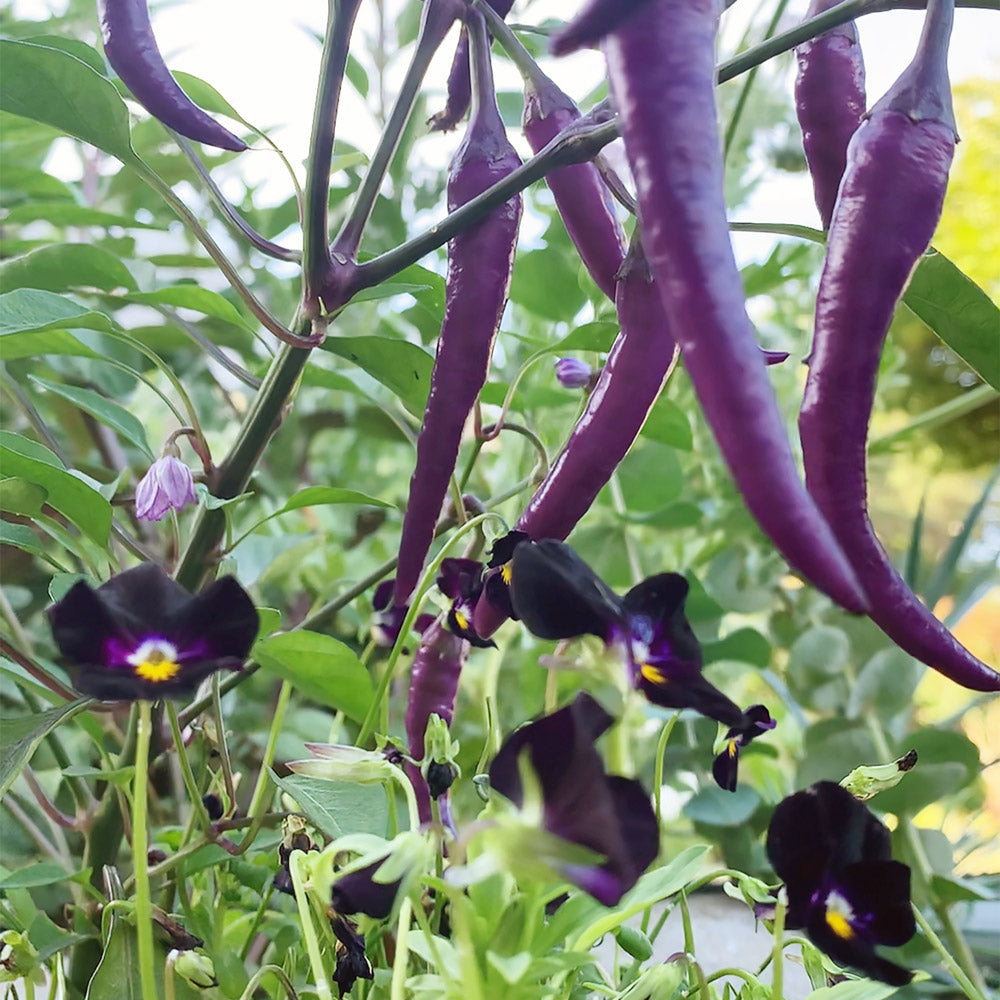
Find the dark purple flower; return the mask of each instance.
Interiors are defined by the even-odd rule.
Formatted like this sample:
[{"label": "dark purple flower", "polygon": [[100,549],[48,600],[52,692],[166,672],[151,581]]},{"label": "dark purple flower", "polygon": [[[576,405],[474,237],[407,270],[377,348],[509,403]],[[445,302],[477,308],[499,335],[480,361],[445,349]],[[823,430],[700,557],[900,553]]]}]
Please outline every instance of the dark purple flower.
[{"label": "dark purple flower", "polygon": [[75,686],[83,693],[105,700],[127,700],[181,696],[192,692],[203,679],[219,669],[241,670],[258,632],[258,615],[251,599],[233,577],[223,577],[193,596],[155,564],[146,564],[116,575],[95,590],[85,580],[75,584],[62,599],[49,607],[48,614],[54,640],[74,675]]},{"label": "dark purple flower", "polygon": [[331,906],[338,914],[347,915],[362,913],[376,919],[384,919],[390,914],[402,880],[398,879],[387,883],[376,881],[374,877],[379,868],[384,864],[386,858],[382,857],[371,864],[342,876],[332,886]]},{"label": "dark purple flower", "polygon": [[196,502],[193,477],[190,468],[174,455],[167,454],[154,461],[137,485],[135,492],[135,512],[137,518],[152,521],[159,521],[172,509],[179,510],[188,504]]},{"label": "dark purple flower", "polygon": [[518,616],[511,603],[509,588],[513,554],[517,547],[530,539],[526,532],[512,530],[494,541],[483,582],[483,591],[486,601],[506,617],[518,621]]},{"label": "dark purple flower", "polygon": [[[394,581],[390,579],[383,582],[377,586],[372,598],[372,604],[376,614],[371,629],[371,634],[375,644],[381,648],[391,649],[395,644],[404,620],[409,609],[408,605],[392,605],[393,585]],[[414,631],[421,635],[433,622],[436,616],[429,614],[420,614],[413,625]]]},{"label": "dark purple flower", "polygon": [[910,869],[904,864],[892,860],[890,831],[863,804],[835,782],[820,782],[783,800],[775,810],[767,835],[766,850],[776,874],[785,882],[788,898],[786,927],[805,929],[810,939],[838,963],[853,966],[870,977],[898,987],[909,983],[913,973],[877,955],[875,945],[901,946],[911,939],[916,929],[910,901]]},{"label": "dark purple flower", "polygon": [[338,995],[342,997],[351,991],[359,978],[370,980],[374,978],[373,969],[365,953],[365,940],[357,931],[353,923],[335,912],[330,915],[330,925],[338,941],[334,979],[338,987]]},{"label": "dark purple flower", "polygon": [[558,359],[555,364],[556,377],[562,386],[568,389],[576,389],[585,388],[591,385],[594,379],[594,369],[587,363],[578,359],[568,357]]},{"label": "dark purple flower", "polygon": [[777,722],[772,719],[766,707],[762,705],[753,705],[744,712],[744,722],[740,725],[729,729],[726,735],[724,748],[714,761],[712,769],[714,779],[721,788],[735,792],[737,784],[739,752],[741,748],[749,744],[752,740],[775,727]]},{"label": "dark purple flower", "polygon": [[475,607],[483,590],[483,565],[478,560],[463,558],[447,558],[442,561],[436,583],[441,593],[453,602],[446,618],[448,629],[454,634],[469,641],[472,646],[483,648],[495,647],[495,641],[480,638],[473,626],[472,620]]},{"label": "dark purple flower", "polygon": [[684,603],[689,589],[687,581],[677,573],[661,573],[642,581],[620,598],[567,544],[549,539],[517,546],[512,558],[511,603],[529,630],[542,639],[566,639],[590,633],[623,651],[634,686],[640,689],[650,702],[664,707],[680,709],[689,708],[742,732],[755,722],[703,676],[701,648],[685,616]]},{"label": "dark purple flower", "polygon": [[638,781],[607,775],[593,742],[611,725],[612,717],[589,695],[580,693],[572,704],[514,732],[503,744],[489,770],[491,787],[518,806],[523,805],[524,795],[518,761],[523,752],[538,777],[543,803],[543,827],[549,833],[602,855],[604,860],[597,865],[564,865],[560,874],[605,905],[615,905],[654,860],[659,850],[658,825],[649,798]]}]

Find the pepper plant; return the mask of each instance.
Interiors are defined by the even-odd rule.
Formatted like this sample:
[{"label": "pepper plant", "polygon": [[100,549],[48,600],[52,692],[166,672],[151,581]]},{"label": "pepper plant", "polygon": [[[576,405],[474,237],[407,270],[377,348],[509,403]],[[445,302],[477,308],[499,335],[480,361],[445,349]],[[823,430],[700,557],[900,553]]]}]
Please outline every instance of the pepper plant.
[{"label": "pepper plant", "polygon": [[[992,454],[962,470],[968,500],[949,541],[924,505],[900,527],[880,501],[888,480],[915,465],[910,443],[995,433],[1000,309],[930,241],[941,212],[955,134],[946,61],[955,3],[929,0],[921,43],[896,85],[866,114],[857,18],[914,4],[881,0],[765,4],[751,16],[708,0],[592,0],[553,24],[536,0],[328,0],[307,161],[296,166],[228,100],[230,82],[170,74],[144,0],[74,1],[44,24],[2,15],[3,262],[0,266],[2,476],[0,981],[10,996],[88,998],[418,997],[855,998],[994,995],[1000,971],[981,918],[996,898],[997,647],[967,624],[996,601]],[[922,414],[891,405],[881,386],[906,387],[907,333],[923,323],[960,374],[954,399]],[[748,216],[762,150],[811,173],[818,226]],[[727,893],[748,940],[760,924],[771,938],[760,964],[725,968],[702,946],[690,912],[710,892]],[[352,146],[338,110],[346,86],[364,98],[401,80],[372,147]],[[248,182],[244,157],[267,148],[284,164],[285,198],[271,205]],[[606,72],[563,92],[560,58],[586,44],[600,47]],[[732,233],[767,238],[763,254],[737,268]],[[367,47],[357,24],[374,16],[389,43]],[[446,171],[424,154],[430,141],[452,143]],[[498,91],[495,79],[515,68],[524,91]]]}]

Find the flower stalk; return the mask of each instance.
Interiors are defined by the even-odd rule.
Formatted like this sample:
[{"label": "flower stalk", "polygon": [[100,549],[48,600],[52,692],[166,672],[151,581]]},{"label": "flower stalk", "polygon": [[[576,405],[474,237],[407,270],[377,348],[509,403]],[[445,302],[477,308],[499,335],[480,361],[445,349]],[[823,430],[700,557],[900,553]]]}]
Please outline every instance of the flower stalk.
[{"label": "flower stalk", "polygon": [[132,841],[135,890],[135,909],[139,970],[143,996],[153,1000],[160,996],[155,975],[152,921],[152,908],[147,857],[148,849],[147,823],[148,819],[148,774],[149,752],[152,729],[150,701],[143,699],[138,702],[138,718],[133,786],[133,821]]}]

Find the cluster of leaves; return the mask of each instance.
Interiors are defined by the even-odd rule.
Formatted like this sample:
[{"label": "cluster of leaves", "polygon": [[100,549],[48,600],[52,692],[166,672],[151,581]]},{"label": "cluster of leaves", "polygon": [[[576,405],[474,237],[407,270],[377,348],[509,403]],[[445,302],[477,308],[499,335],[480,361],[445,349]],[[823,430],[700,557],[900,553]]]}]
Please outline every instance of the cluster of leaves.
[{"label": "cluster of leaves", "polygon": [[[71,693],[45,629],[43,610],[82,577],[98,582],[138,557],[176,566],[199,524],[225,518],[219,569],[234,573],[263,610],[252,670],[181,712],[196,798],[187,793],[163,717],[150,776],[155,899],[204,944],[222,997],[280,988],[272,963],[306,996],[311,972],[294,903],[272,892],[283,813],[301,812],[320,841],[361,834],[388,839],[405,826],[396,797],[380,788],[287,774],[304,741],[352,742],[375,705],[381,732],[402,733],[402,700],[373,701],[386,661],[368,642],[371,588],[391,562],[444,302],[441,258],[432,256],[355,299],[303,371],[294,399],[244,488],[224,496],[210,467],[198,486],[200,507],[156,527],[135,518],[131,492],[169,434],[180,424],[197,428],[220,465],[274,365],[273,349],[242,298],[225,285],[194,231],[176,227],[177,210],[198,221],[271,315],[292,316],[299,296],[290,262],[269,263],[210,218],[213,193],[156,121],[131,119],[104,62],[72,4],[66,18],[47,24],[4,22],[2,120],[4,261],[0,266],[3,430],[0,457],[4,589],[0,670],[3,873],[0,920],[29,940],[35,960],[64,966],[69,996],[140,996],[128,877],[127,826],[135,733],[128,713],[58,696],[35,670]],[[927,824],[973,814],[984,802],[979,750],[960,729],[969,704],[920,727],[913,697],[925,672],[866,623],[852,620],[791,580],[738,501],[681,373],[653,409],[638,442],[573,538],[577,550],[620,591],[650,572],[682,567],[693,585],[687,609],[705,652],[707,673],[740,703],[780,700],[778,733],[748,748],[736,794],[713,788],[706,770],[717,726],[685,715],[667,734],[661,710],[631,706],[620,729],[619,762],[647,782],[660,777],[682,804],[665,837],[664,859],[611,911],[578,892],[548,920],[545,897],[498,875],[469,887],[467,941],[415,929],[410,935],[413,993],[436,997],[459,988],[469,954],[479,956],[484,997],[603,994],[639,997],[664,909],[720,862],[732,870],[748,903],[772,877],[760,840],[774,807],[789,791],[916,748],[920,767],[876,804],[896,816],[896,853],[918,872],[914,896],[951,926],[950,907],[992,896],[990,880],[955,877],[956,853],[975,853],[997,831],[973,827],[958,846]],[[508,312],[481,405],[494,413],[521,372],[509,420],[531,427],[550,456],[564,441],[582,402],[553,379],[551,361],[569,352],[599,363],[617,332],[614,313],[585,277],[544,187],[529,194],[537,241],[519,251]],[[538,667],[540,645],[512,629],[497,651],[474,651],[463,677],[453,730],[463,775],[473,776],[503,734],[584,685],[584,672],[547,673]],[[906,304],[987,381],[993,371],[997,308],[943,256],[923,263]],[[818,252],[809,241],[787,236],[743,272],[765,345],[805,356]],[[994,568],[969,554],[990,484],[948,549],[931,570],[920,568],[922,520],[916,521],[907,556],[907,575],[930,604],[952,598],[951,625],[995,582]],[[423,109],[418,106],[366,235],[366,251],[390,250],[411,235],[411,218],[442,203],[443,175],[404,166],[416,156]],[[529,494],[538,453],[524,438],[504,434],[500,447],[466,443],[462,486],[512,522]],[[756,183],[746,155],[752,140],[790,127],[781,69],[762,72],[730,152],[730,182],[742,201]],[[252,227],[273,240],[294,242],[299,212],[294,194],[268,207],[247,187],[238,207]],[[367,154],[338,139],[331,211],[335,222],[360,184]],[[376,975],[367,996],[389,995],[393,931],[375,926],[368,940]],[[889,988],[829,991],[824,957],[805,940],[800,945],[817,997],[882,997]],[[773,370],[774,383],[791,416],[801,380],[791,363]],[[232,107],[200,80],[185,78],[189,92],[211,111],[233,115]],[[48,166],[67,135],[79,166],[74,180]],[[455,811],[474,816],[479,802],[468,778],[454,786]],[[920,936],[901,955],[912,966],[936,964]],[[617,936],[611,973],[591,949],[608,932]],[[699,972],[685,966],[661,995],[697,987]],[[240,180],[229,154],[204,158],[213,172]],[[244,820],[255,781],[265,806],[252,826]],[[217,822],[197,805],[201,795],[217,796],[224,819]],[[399,27],[401,48],[416,30],[412,3]],[[159,969],[178,932],[171,925],[157,944]],[[942,979],[910,987],[914,995],[942,991]],[[364,92],[368,83],[358,62],[349,77]],[[740,995],[766,995],[752,976]],[[169,196],[182,181],[194,195]],[[195,995],[177,978],[176,996]]]}]

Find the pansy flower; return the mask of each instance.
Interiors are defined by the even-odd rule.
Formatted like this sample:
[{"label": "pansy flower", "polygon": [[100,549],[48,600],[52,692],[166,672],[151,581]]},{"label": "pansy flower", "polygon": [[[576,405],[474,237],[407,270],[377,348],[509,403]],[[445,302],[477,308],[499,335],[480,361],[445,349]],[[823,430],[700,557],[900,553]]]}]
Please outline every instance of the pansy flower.
[{"label": "pansy flower", "polygon": [[514,732],[501,747],[489,770],[490,786],[517,806],[524,805],[525,795],[519,761],[523,754],[537,777],[542,801],[542,828],[548,833],[592,852],[602,859],[591,865],[565,863],[558,865],[560,875],[606,905],[615,905],[634,884],[659,853],[658,824],[648,796],[639,781],[607,775],[593,742],[611,725],[612,718],[590,695],[580,693],[572,704]]},{"label": "pansy flower", "polygon": [[473,616],[476,604],[483,591],[483,565],[477,560],[465,558],[447,558],[442,561],[436,583],[440,592],[453,602],[445,618],[449,631],[466,640],[473,646],[481,648],[495,647],[496,643],[489,639],[482,639],[474,629]]},{"label": "pansy flower", "polygon": [[[395,644],[407,613],[409,609],[409,605],[396,605],[392,603],[394,581],[390,579],[383,582],[376,587],[372,599],[372,604],[376,614],[371,629],[371,636],[376,645],[381,648],[391,649]],[[430,614],[419,614],[412,629],[421,635],[436,617]]]},{"label": "pansy flower", "polygon": [[498,612],[506,617],[518,620],[518,615],[511,603],[509,587],[511,582],[512,560],[514,553],[521,543],[531,541],[526,532],[514,530],[494,541],[483,582],[483,594],[487,602]]},{"label": "pansy flower", "polygon": [[812,941],[838,963],[852,966],[870,977],[898,987],[910,983],[912,973],[876,954],[876,945],[901,946],[911,939],[916,929],[910,899],[910,869],[904,864],[891,860],[891,839],[889,831],[864,804],[835,782],[820,782],[783,800],[775,810],[768,831],[766,845],[768,857],[778,877],[785,882],[788,898],[786,927],[804,929]]},{"label": "pansy flower", "polygon": [[620,598],[567,544],[549,539],[517,546],[511,559],[511,603],[531,633],[543,639],[567,639],[591,633],[624,653],[633,686],[641,690],[650,702],[668,708],[689,708],[729,726],[733,739],[732,772],[723,788],[735,782],[736,750],[767,729],[770,718],[761,705],[746,713],[702,675],[702,650],[683,612],[689,586],[682,575],[664,572],[643,580]]},{"label": "pansy flower", "polygon": [[740,726],[730,728],[726,735],[722,750],[713,763],[712,771],[715,781],[721,788],[735,792],[737,784],[739,751],[758,736],[775,728],[776,722],[770,715],[766,707],[762,705],[752,705],[744,713],[744,723]]},{"label": "pansy flower", "polygon": [[75,583],[61,600],[49,607],[48,615],[55,642],[74,675],[74,683],[81,692],[103,700],[152,699],[190,694],[203,679],[219,669],[241,670],[258,632],[258,614],[248,595],[233,577],[223,577],[193,596],[155,564],[145,564],[116,575],[95,590],[85,580]]}]

